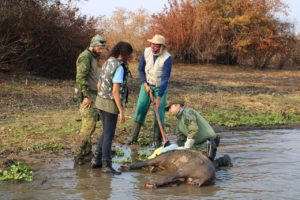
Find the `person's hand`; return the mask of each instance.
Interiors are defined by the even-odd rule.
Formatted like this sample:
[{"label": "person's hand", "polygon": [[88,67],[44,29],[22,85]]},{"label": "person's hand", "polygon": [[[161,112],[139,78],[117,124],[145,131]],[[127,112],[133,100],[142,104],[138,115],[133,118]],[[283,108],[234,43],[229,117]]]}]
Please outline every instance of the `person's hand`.
[{"label": "person's hand", "polygon": [[92,103],[92,100],[86,97],[84,98],[82,103],[85,108],[90,109],[92,105],[93,101]]},{"label": "person's hand", "polygon": [[144,85],[144,87],[146,92],[148,93],[152,92],[151,88],[150,87],[146,82]]},{"label": "person's hand", "polygon": [[120,123],[124,123],[125,121],[125,116],[123,111],[119,113],[120,121]]}]

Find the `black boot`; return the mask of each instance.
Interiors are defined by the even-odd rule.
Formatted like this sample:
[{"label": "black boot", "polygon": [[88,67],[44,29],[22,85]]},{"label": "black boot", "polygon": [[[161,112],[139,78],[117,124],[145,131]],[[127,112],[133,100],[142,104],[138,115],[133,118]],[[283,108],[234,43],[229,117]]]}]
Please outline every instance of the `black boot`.
[{"label": "black boot", "polygon": [[110,160],[102,160],[102,172],[107,173],[111,173],[116,175],[120,175],[122,173],[118,171],[113,168],[112,167],[112,161]]},{"label": "black boot", "polygon": [[230,159],[229,155],[225,154],[227,155],[225,155],[222,157],[220,157],[215,160],[214,161],[215,166],[216,168],[223,167],[229,167],[233,166],[231,162],[231,157]]},{"label": "black boot", "polygon": [[91,167],[94,168],[101,168],[102,166],[102,154],[103,153],[99,152],[96,151],[93,155],[93,157],[91,161]]},{"label": "black boot", "polygon": [[132,135],[131,137],[127,143],[129,145],[131,145],[137,143],[137,141],[140,131],[142,125],[138,122],[135,122],[132,130]]},{"label": "black boot", "polygon": [[81,155],[77,155],[79,156],[75,156],[74,159],[74,163],[77,165],[84,165],[85,164],[84,159],[85,158]]},{"label": "black boot", "polygon": [[154,146],[155,148],[159,148],[162,144],[162,138],[160,130],[158,124],[155,124],[154,127]]}]

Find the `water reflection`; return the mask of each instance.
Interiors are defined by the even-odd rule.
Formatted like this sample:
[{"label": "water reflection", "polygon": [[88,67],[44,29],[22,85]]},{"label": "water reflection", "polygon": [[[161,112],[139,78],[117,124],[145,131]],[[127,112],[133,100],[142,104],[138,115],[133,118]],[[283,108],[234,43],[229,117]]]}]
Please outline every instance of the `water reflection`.
[{"label": "water reflection", "polygon": [[[216,174],[216,178],[213,185],[205,187],[199,188],[187,185],[181,185],[178,187],[167,187],[155,190],[146,190],[143,186],[147,181],[164,176],[164,172],[152,174],[141,170],[137,171],[124,173],[119,176],[114,176],[107,174],[103,174],[100,169],[91,169],[88,165],[74,168],[72,158],[65,158],[58,161],[56,165],[43,165],[35,166],[35,179],[34,183],[14,184],[0,182],[0,199],[109,199],[119,199],[123,200],[134,199],[199,199],[298,199],[300,194],[300,130],[264,130],[262,131],[239,132],[229,133],[222,133],[222,138],[218,156],[228,153],[232,157],[233,167],[219,170]],[[125,148],[126,156],[136,153]],[[114,163],[114,167],[118,168],[118,164]]]}]

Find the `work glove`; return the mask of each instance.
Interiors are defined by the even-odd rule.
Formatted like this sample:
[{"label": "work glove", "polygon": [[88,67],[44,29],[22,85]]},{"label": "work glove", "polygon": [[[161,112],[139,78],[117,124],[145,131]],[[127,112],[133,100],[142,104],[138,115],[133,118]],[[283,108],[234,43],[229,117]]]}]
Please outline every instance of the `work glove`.
[{"label": "work glove", "polygon": [[184,145],[185,146],[179,147],[178,146],[177,150],[189,149],[194,145],[195,141],[194,139],[187,139]]}]

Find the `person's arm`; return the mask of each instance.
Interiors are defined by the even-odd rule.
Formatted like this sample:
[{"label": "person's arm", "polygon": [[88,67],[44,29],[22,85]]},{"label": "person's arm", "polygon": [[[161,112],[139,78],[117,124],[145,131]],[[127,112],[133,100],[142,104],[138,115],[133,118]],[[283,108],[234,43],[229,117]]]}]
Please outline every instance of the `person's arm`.
[{"label": "person's arm", "polygon": [[120,84],[118,83],[113,83],[113,87],[112,94],[114,98],[114,100],[119,111],[120,118],[120,122],[122,123],[125,122],[125,118],[124,111],[121,101],[120,94],[119,89],[120,91]]},{"label": "person's arm", "polygon": [[187,134],[187,138],[186,142],[185,142],[183,147],[179,147],[178,149],[187,149],[192,148],[195,142],[195,137],[197,133],[198,129],[198,126],[196,122],[196,118],[194,114],[193,113],[189,113],[186,117],[186,124],[188,132]]},{"label": "person's arm", "polygon": [[170,56],[165,62],[163,67],[162,74],[160,89],[159,89],[157,98],[156,99],[155,104],[157,108],[158,109],[160,105],[161,99],[161,98],[164,94],[166,89],[167,89],[172,67],[173,58]]},{"label": "person's arm", "polygon": [[198,131],[198,126],[196,120],[196,116],[192,113],[191,113],[188,118],[187,120],[188,126],[188,132],[187,139],[195,139],[196,135]]},{"label": "person's arm", "polygon": [[161,97],[164,95],[166,88],[167,90],[169,80],[170,78],[170,74],[171,74],[173,59],[171,55],[165,62],[162,70],[161,84],[160,87],[158,94],[159,97]]},{"label": "person's arm", "polygon": [[112,80],[113,84],[113,88],[112,93],[113,96],[117,107],[119,111],[120,118],[120,122],[122,123],[125,122],[125,118],[124,111],[121,100],[120,95],[120,84],[124,83],[123,82],[124,72],[124,70],[122,66],[119,66],[116,71]]},{"label": "person's arm", "polygon": [[89,97],[89,85],[87,79],[87,77],[90,71],[91,67],[90,61],[89,57],[84,56],[80,56],[77,61],[77,65],[76,82],[78,87],[83,94],[84,98],[82,104],[83,102],[84,107],[89,109],[90,108],[92,104],[92,100]]},{"label": "person's arm", "polygon": [[146,91],[148,93],[152,91],[150,87],[147,82],[146,77],[145,69],[146,63],[144,55],[144,51],[141,55],[138,67],[139,75],[139,79],[141,84],[143,84]]},{"label": "person's arm", "polygon": [[147,82],[146,77],[145,69],[146,63],[144,55],[144,52],[143,52],[140,57],[140,60],[138,65],[139,77],[140,83],[143,84]]},{"label": "person's arm", "polygon": [[85,56],[80,56],[77,61],[77,66],[76,81],[77,85],[82,93],[83,93],[83,96],[87,97],[89,93],[89,86],[87,78],[89,73],[91,69],[91,64],[89,58]]}]

